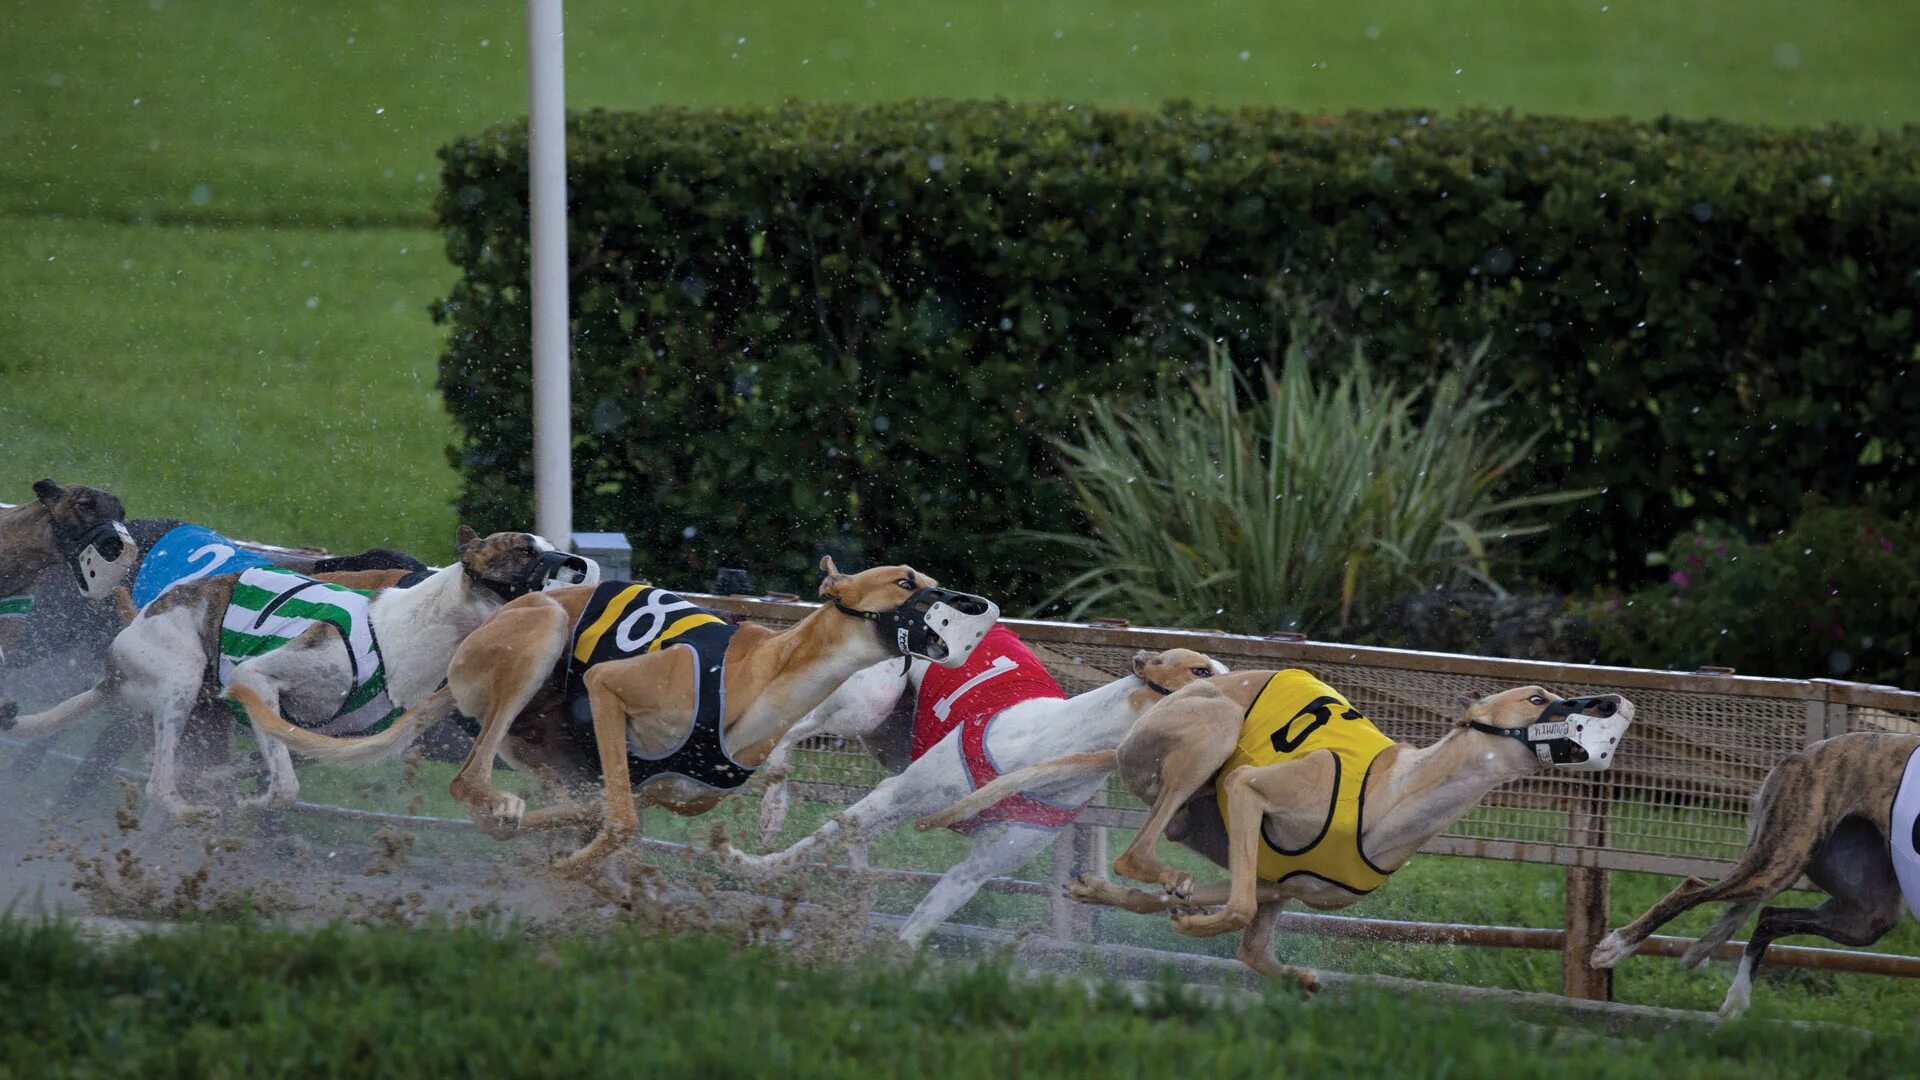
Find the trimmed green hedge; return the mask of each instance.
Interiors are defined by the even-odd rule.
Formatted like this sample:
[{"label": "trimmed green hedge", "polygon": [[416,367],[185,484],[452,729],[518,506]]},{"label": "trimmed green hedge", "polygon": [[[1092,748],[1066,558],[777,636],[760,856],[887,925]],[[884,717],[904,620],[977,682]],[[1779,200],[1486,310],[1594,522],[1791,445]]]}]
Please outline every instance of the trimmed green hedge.
[{"label": "trimmed green hedge", "polygon": [[[1562,508],[1540,564],[1562,584],[1645,577],[1645,555],[1702,516],[1761,532],[1785,525],[1810,490],[1901,511],[1914,504],[1920,281],[1920,132],[1772,131],[1721,124],[1383,112],[1329,116],[1174,106],[1161,113],[1040,105],[919,102],[888,106],[581,114],[570,119],[577,518],[631,533],[644,569],[683,582],[735,562],[798,584],[821,550],[910,560],[957,584],[1033,598],[1058,578],[1002,535],[1019,528],[1069,532],[1078,525],[1047,442],[1070,432],[1088,395],[1149,390],[1217,339],[1248,365],[1278,357],[1299,311],[1366,342],[1392,375],[1424,377],[1442,354],[1488,336],[1514,391],[1505,407],[1510,430],[1548,429],[1516,487],[1598,487],[1607,494]],[[467,480],[460,511],[482,528],[530,520],[525,126],[509,123],[446,147],[437,212],[462,277],[437,312],[452,329],[440,382],[464,436],[452,457]]]}]

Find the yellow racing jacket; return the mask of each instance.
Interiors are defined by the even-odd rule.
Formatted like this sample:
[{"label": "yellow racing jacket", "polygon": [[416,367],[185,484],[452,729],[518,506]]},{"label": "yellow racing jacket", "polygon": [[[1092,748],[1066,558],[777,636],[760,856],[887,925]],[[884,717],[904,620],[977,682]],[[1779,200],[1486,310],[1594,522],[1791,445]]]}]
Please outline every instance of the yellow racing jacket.
[{"label": "yellow racing jacket", "polygon": [[[1381,885],[1391,873],[1370,863],[1360,846],[1365,781],[1376,758],[1393,743],[1341,694],[1303,670],[1291,669],[1275,673],[1247,710],[1236,749],[1217,774],[1216,782],[1241,766],[1261,767],[1302,758],[1324,750],[1334,755],[1335,780],[1325,822],[1318,836],[1299,850],[1282,849],[1262,827],[1257,870],[1259,879],[1276,882],[1304,873],[1361,895]],[[1226,799],[1219,799],[1219,810],[1230,834],[1232,826]]]}]

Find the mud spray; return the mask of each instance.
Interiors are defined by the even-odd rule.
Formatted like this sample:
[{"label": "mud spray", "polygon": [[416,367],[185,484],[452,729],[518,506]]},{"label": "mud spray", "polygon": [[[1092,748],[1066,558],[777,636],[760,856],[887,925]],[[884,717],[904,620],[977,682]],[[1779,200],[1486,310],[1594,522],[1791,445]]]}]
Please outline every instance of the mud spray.
[{"label": "mud spray", "polygon": [[[0,742],[0,778],[10,796],[0,802],[0,899],[17,913],[147,924],[265,918],[294,925],[476,923],[538,934],[591,934],[636,927],[659,934],[703,933],[789,951],[804,962],[839,963],[864,957],[905,955],[889,935],[875,933],[867,917],[879,890],[875,877],[842,869],[807,869],[748,891],[716,872],[705,851],[719,831],[696,823],[693,835],[705,840],[678,851],[627,850],[591,881],[569,881],[550,870],[553,860],[586,839],[582,832],[492,840],[463,821],[424,816],[447,781],[447,768],[411,754],[399,764],[357,773],[302,766],[306,791],[361,807],[343,821],[315,807],[274,812],[241,810],[237,799],[257,783],[259,757],[248,739],[210,737],[183,755],[182,796],[214,811],[202,820],[177,820],[145,802],[142,787],[152,736],[142,721],[102,717],[46,743]],[[14,671],[9,685],[32,684],[31,674]],[[62,672],[60,689],[73,689],[71,673]]]}]

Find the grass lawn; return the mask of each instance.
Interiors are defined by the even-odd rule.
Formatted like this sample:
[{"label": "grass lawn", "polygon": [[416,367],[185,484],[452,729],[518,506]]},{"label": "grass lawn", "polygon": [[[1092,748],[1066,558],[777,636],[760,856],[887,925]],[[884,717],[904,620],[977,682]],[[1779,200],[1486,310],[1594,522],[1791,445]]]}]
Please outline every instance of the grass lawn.
[{"label": "grass lawn", "polygon": [[1418,999],[1364,993],[1306,1003],[1278,992],[1223,1007],[1202,1003],[1162,984],[1135,996],[1109,983],[1032,982],[995,967],[803,967],[776,955],[697,938],[653,939],[634,934],[554,941],[479,930],[336,930],[308,935],[246,927],[202,926],[114,946],[90,942],[63,927],[0,923],[0,1073],[32,1061],[35,1074],[245,1076],[285,1073],[341,1075],[954,1076],[1400,1076],[1415,1064],[1421,1075],[1598,1077],[1689,1076],[1742,1078],[1904,1074],[1920,1049],[1911,1032],[1867,1040],[1849,1032],[1748,1024],[1714,1030],[1686,1028],[1602,1043],[1581,1030],[1514,1024],[1501,1009],[1450,1008]]},{"label": "grass lawn", "polygon": [[190,226],[159,228],[95,219],[28,217],[0,221],[8,236],[0,283],[9,308],[0,360],[0,424],[8,467],[0,498],[20,502],[28,481],[43,475],[85,480],[117,491],[135,516],[176,517],[213,526],[236,536],[354,550],[376,544],[400,547],[441,562],[452,558],[451,482],[443,451],[450,434],[434,385],[437,338],[424,307],[453,277],[427,232],[391,227],[346,230]]},{"label": "grass lawn", "polygon": [[[21,499],[27,480],[48,473],[115,486],[139,514],[189,516],[253,538],[349,547],[388,542],[445,559],[456,479],[440,451],[453,435],[430,387],[439,340],[425,308],[452,280],[427,225],[438,147],[453,136],[524,112],[523,4],[348,0],[328,5],[50,2],[12,4],[0,45],[0,455],[8,467],[0,498]],[[1892,0],[1852,3],[1499,0],[1438,5],[1392,0],[1336,5],[1260,0],[935,4],[917,0],[834,0],[816,5],[575,2],[569,5],[569,100],[575,107],[997,96],[1150,105],[1172,98],[1309,108],[1496,105],[1543,112],[1707,115],[1775,123],[1854,122],[1889,125],[1920,119],[1920,24]]]}]

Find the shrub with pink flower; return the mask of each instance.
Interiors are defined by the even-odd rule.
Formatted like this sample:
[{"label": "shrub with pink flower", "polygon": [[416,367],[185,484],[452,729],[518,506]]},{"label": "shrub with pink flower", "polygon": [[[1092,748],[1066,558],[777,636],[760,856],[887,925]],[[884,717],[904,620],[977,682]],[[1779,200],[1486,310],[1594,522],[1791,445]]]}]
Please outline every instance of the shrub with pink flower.
[{"label": "shrub with pink flower", "polygon": [[1678,536],[1665,554],[1670,571],[1664,583],[1591,605],[1589,613],[1599,637],[1602,659],[1608,662],[1689,670],[1708,665],[1732,666],[1742,673],[1791,677],[1832,677],[1920,688],[1920,519],[1888,519],[1865,509],[1811,507],[1791,528],[1759,544],[1724,529],[1706,528]]}]

